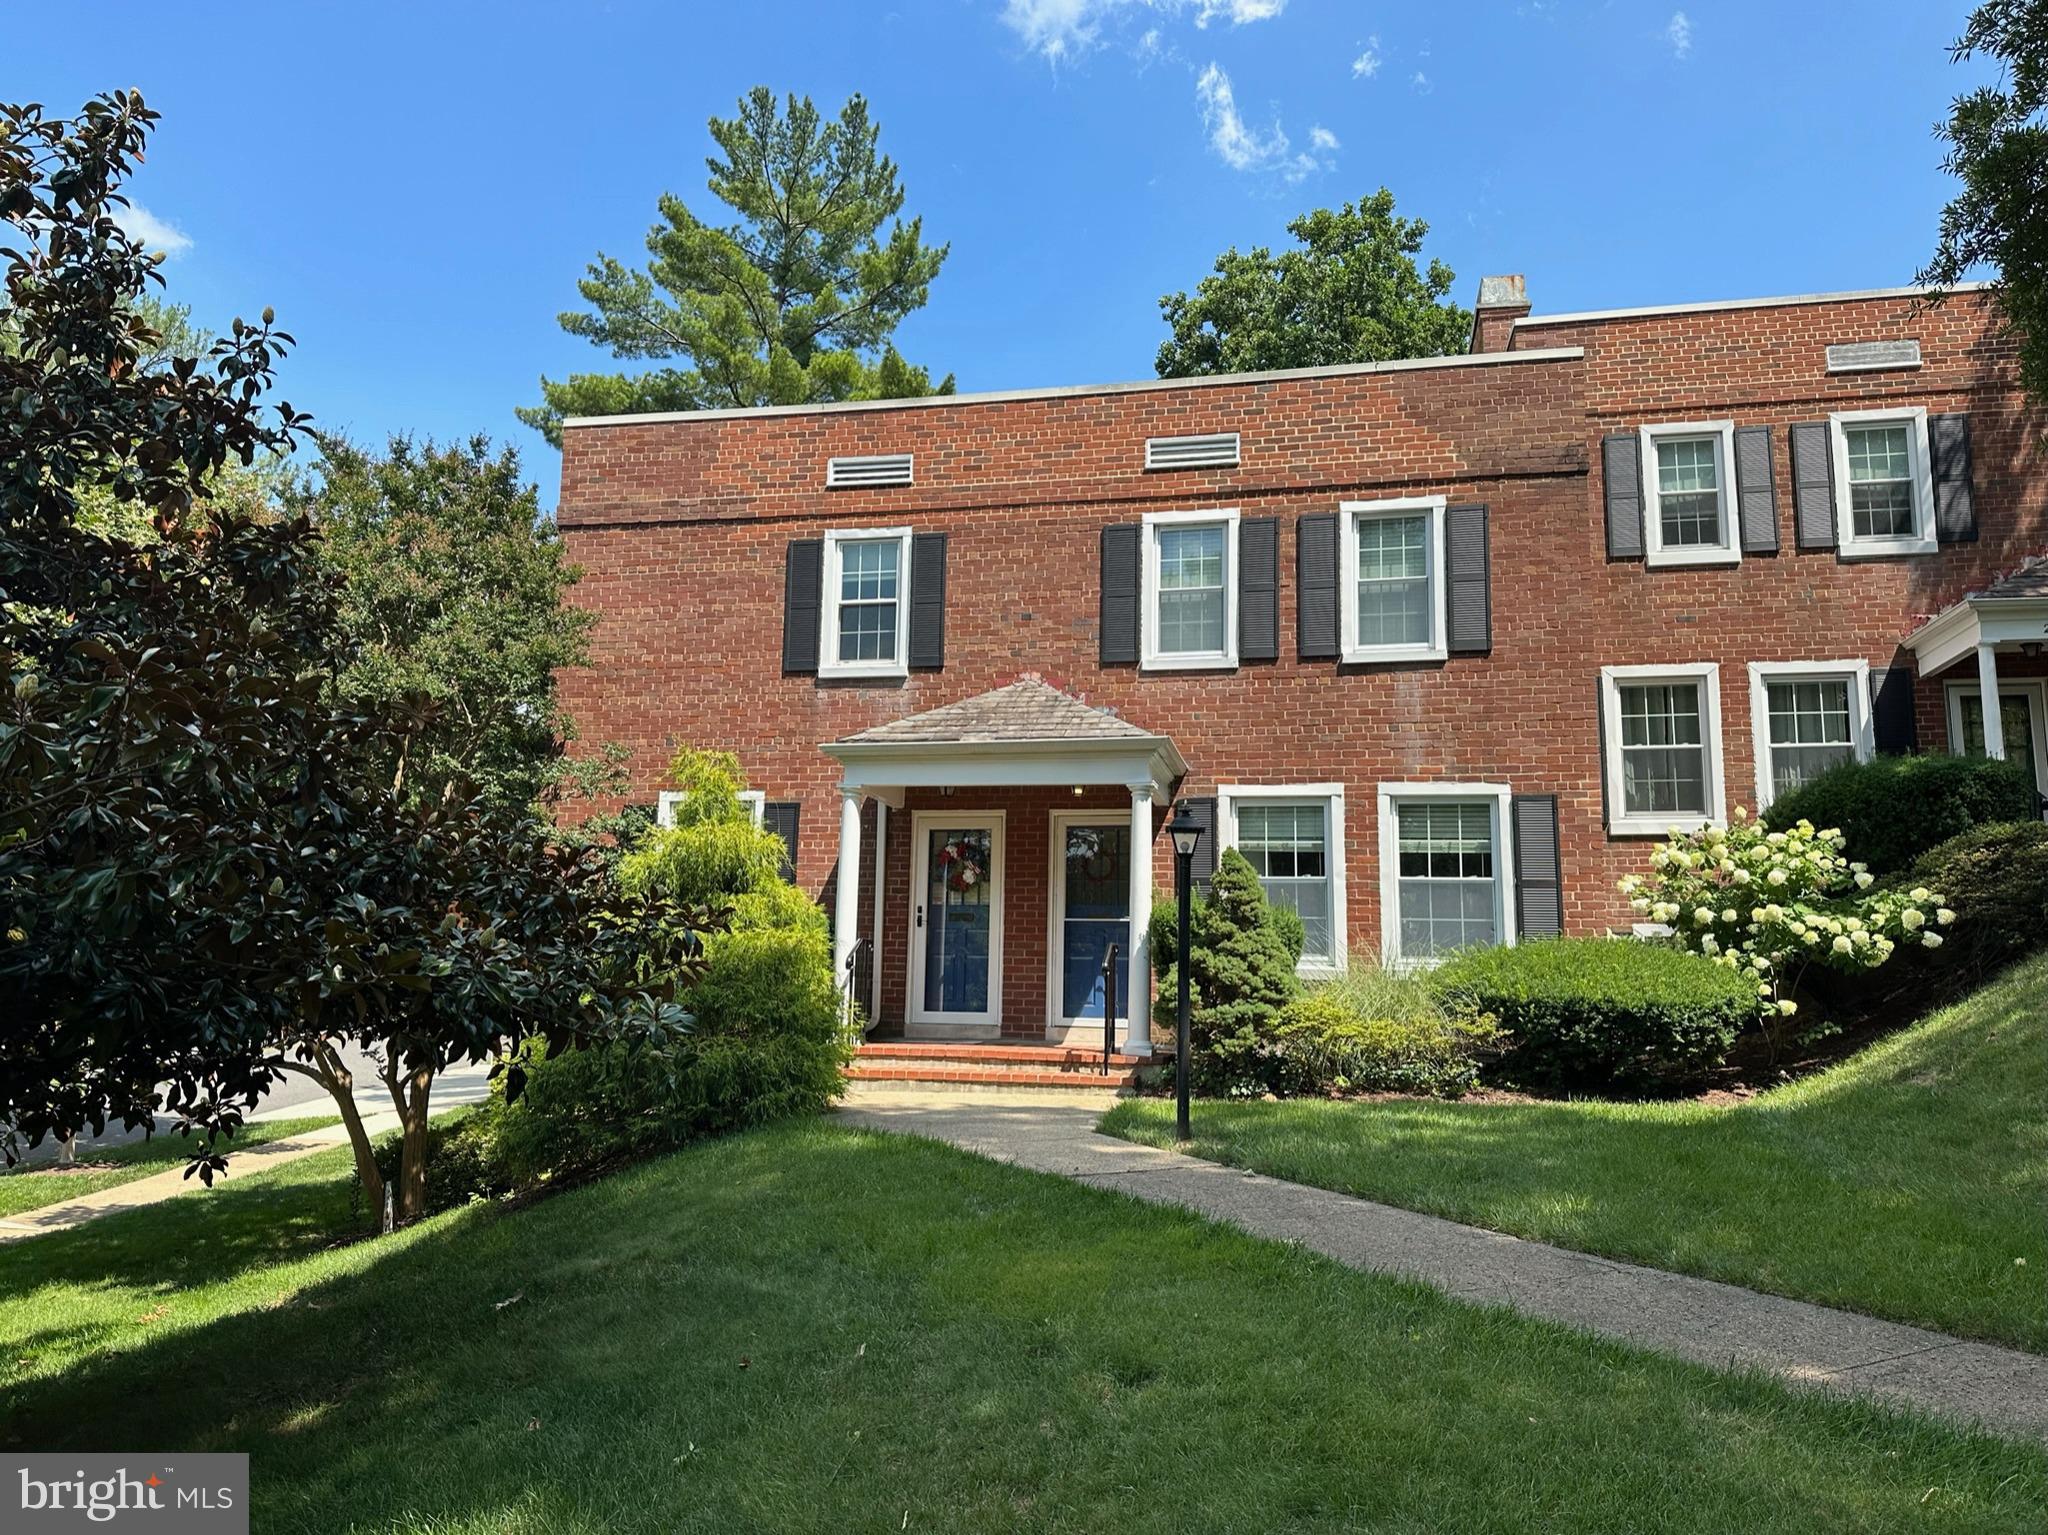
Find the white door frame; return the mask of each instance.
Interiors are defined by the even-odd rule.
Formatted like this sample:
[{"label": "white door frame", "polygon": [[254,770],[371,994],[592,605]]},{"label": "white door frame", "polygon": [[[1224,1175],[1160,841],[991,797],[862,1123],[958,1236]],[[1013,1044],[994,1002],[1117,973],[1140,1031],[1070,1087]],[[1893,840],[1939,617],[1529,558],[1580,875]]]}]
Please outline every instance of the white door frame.
[{"label": "white door frame", "polygon": [[[1999,694],[2013,693],[2024,694],[2029,700],[2034,759],[2032,763],[2037,791],[2048,795],[2048,679],[2033,678],[2001,679],[1998,685]],[[1950,680],[1945,686],[1945,712],[1948,735],[1948,749],[1953,754],[1960,754],[1962,747],[1962,701],[1968,697],[1982,695],[1979,681]]]},{"label": "white door frame", "polygon": [[[1046,1015],[1048,1036],[1093,1032],[1099,1044],[1103,1020],[1090,1018],[1070,1018],[1063,1015],[1064,922],[1066,905],[1064,843],[1066,828],[1072,825],[1104,825],[1130,832],[1130,812],[1109,808],[1090,810],[1065,810],[1050,812],[1046,966]],[[1130,1021],[1127,1011],[1119,1014],[1119,1042],[1127,1037]],[[1122,957],[1125,968],[1127,996],[1130,961],[1128,936]]]},{"label": "white door frame", "polygon": [[[912,864],[906,919],[910,936],[905,1015],[907,1025],[937,1025],[999,1033],[1002,1019],[1002,966],[1004,925],[1005,813],[998,809],[963,808],[958,810],[917,810],[912,813]],[[967,829],[981,828],[990,831],[990,945],[988,986],[989,1008],[984,1014],[925,1010],[922,999],[928,924],[918,921],[929,883],[930,848],[928,830],[933,826]]]}]

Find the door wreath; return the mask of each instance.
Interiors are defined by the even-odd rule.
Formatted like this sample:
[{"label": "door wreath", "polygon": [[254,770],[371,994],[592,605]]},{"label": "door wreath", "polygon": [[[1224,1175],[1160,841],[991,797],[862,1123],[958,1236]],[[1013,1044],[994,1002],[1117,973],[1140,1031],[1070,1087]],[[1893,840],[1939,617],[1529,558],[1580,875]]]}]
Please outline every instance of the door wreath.
[{"label": "door wreath", "polygon": [[985,850],[972,836],[963,836],[942,844],[938,855],[945,885],[957,893],[969,893],[985,881],[988,874],[984,864]]}]

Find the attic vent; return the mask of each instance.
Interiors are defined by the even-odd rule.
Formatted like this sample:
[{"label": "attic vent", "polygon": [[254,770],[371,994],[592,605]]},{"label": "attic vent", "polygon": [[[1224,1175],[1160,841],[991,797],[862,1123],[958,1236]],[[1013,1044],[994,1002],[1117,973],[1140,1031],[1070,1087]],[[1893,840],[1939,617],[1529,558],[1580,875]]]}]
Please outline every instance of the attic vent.
[{"label": "attic vent", "polygon": [[853,457],[835,457],[828,460],[827,488],[844,488],[904,486],[913,484],[913,454],[890,454]]},{"label": "attic vent", "polygon": [[1212,435],[1151,438],[1146,443],[1146,470],[1151,471],[1206,467],[1236,467],[1240,462],[1240,440],[1237,432]]},{"label": "attic vent", "polygon": [[1918,340],[1832,344],[1826,348],[1827,372],[1836,373],[1915,368],[1921,366],[1921,348]]}]

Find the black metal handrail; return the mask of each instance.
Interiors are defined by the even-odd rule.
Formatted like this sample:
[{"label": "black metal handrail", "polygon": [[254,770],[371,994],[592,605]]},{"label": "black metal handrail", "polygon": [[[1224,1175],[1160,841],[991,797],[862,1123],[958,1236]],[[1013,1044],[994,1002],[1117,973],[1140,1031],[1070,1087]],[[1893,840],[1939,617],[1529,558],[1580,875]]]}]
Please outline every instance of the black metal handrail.
[{"label": "black metal handrail", "polygon": [[[874,947],[871,937],[861,937],[853,944],[846,958],[843,995],[843,1021],[848,1029],[855,1028],[859,1013],[871,993]],[[871,1017],[868,1022],[871,1027],[874,1021]]]},{"label": "black metal handrail", "polygon": [[1108,1075],[1111,1068],[1111,1058],[1115,1052],[1117,970],[1119,954],[1117,946],[1112,942],[1108,947],[1102,969],[1104,984],[1104,1032],[1102,1074]]}]

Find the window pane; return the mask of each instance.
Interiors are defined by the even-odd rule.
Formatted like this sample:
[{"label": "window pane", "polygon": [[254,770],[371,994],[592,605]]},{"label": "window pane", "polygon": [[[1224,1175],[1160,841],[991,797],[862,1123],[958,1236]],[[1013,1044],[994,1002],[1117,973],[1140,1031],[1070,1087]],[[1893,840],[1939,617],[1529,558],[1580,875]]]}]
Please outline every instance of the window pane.
[{"label": "window pane", "polygon": [[894,539],[838,542],[839,566],[838,659],[842,662],[893,662],[896,658],[897,639],[900,542]]},{"label": "window pane", "polygon": [[1845,440],[1849,470],[1852,519],[1857,537],[1911,537],[1915,532],[1908,431],[1905,423],[1846,427]]},{"label": "window pane", "polygon": [[1359,645],[1427,644],[1431,638],[1428,517],[1364,518],[1357,523],[1358,557],[1357,629]]},{"label": "window pane", "polygon": [[1239,849],[1259,876],[1269,902],[1295,911],[1302,918],[1306,935],[1304,959],[1325,962],[1334,956],[1327,807],[1322,801],[1296,804],[1239,804],[1236,814]]},{"label": "window pane", "polygon": [[1662,439],[1656,443],[1661,539],[1666,548],[1717,547],[1723,542],[1719,507],[1720,493],[1715,438]]},{"label": "window pane", "polygon": [[1831,768],[1854,759],[1849,712],[1849,680],[1844,677],[1770,681],[1766,688],[1773,793],[1783,793],[1810,781]]},{"label": "window pane", "polygon": [[897,611],[894,602],[842,604],[839,611],[839,659],[844,662],[863,661],[891,661],[895,659],[897,627]]},{"label": "window pane", "polygon": [[1399,944],[1403,957],[1419,958],[1498,941],[1497,906],[1491,809],[1487,804],[1431,801],[1396,805],[1398,856],[1397,884]]},{"label": "window pane", "polygon": [[897,596],[899,544],[896,540],[840,543],[841,565],[841,601],[892,600]]},{"label": "window pane", "polygon": [[1163,654],[1219,654],[1225,650],[1225,528],[1218,526],[1162,528],[1158,530],[1158,650]]},{"label": "window pane", "polygon": [[1625,684],[1619,687],[1624,812],[1630,814],[1706,814],[1706,749],[1703,743],[1699,683]]}]

